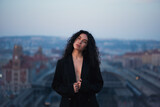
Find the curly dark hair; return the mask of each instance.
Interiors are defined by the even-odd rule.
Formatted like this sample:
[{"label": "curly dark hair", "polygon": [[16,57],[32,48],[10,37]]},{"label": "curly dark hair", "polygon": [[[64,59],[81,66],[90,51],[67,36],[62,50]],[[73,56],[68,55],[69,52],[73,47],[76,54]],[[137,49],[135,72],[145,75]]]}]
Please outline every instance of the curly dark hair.
[{"label": "curly dark hair", "polygon": [[83,52],[82,54],[85,59],[87,59],[87,62],[88,60],[90,66],[93,68],[96,66],[94,65],[98,65],[100,64],[100,60],[98,48],[97,49],[96,43],[93,36],[89,32],[84,30],[81,30],[77,32],[70,37],[66,46],[66,48],[64,52],[63,57],[64,58],[72,54],[73,48],[74,50],[73,44],[77,37],[81,34],[86,34],[88,38],[88,42],[87,45],[83,51]]}]

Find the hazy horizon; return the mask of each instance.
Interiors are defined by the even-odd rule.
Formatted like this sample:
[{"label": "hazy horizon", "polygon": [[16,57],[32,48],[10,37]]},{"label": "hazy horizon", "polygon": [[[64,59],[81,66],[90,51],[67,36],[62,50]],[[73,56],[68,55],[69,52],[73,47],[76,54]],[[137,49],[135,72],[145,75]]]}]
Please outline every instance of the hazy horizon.
[{"label": "hazy horizon", "polygon": [[[50,35],[9,35],[5,36],[7,35],[3,36],[0,35],[0,39],[2,37],[57,37],[63,39],[68,39],[73,35],[69,36],[64,36],[66,37],[62,36]],[[144,38],[140,39],[140,38],[135,39],[137,38],[132,39],[122,38],[102,38],[94,37],[96,41],[97,40],[130,40],[128,41],[132,40],[130,41],[134,40],[133,41],[135,40],[142,41],[140,40],[145,41],[160,41],[160,39],[150,39]]]}]

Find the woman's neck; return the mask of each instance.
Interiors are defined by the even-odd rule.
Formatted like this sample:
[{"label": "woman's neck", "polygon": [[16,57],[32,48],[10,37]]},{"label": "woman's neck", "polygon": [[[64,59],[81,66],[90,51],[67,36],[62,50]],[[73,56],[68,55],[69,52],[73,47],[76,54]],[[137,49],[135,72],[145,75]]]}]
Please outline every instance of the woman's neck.
[{"label": "woman's neck", "polygon": [[82,52],[81,52],[77,50],[73,50],[72,54],[73,58],[78,59],[84,58],[83,57]]}]

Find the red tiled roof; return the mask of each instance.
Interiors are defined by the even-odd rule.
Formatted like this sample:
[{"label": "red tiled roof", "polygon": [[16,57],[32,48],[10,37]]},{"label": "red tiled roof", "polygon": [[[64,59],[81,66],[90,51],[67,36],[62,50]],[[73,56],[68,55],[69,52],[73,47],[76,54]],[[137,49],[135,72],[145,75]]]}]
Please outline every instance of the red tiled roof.
[{"label": "red tiled roof", "polygon": [[152,55],[153,54],[160,54],[160,50],[156,49],[152,50],[150,50],[143,52],[146,54]]},{"label": "red tiled roof", "polygon": [[34,56],[33,57],[34,61],[48,61],[49,60],[46,56],[42,55],[36,55]]},{"label": "red tiled roof", "polygon": [[7,64],[2,66],[3,69],[11,69],[12,67],[12,60],[10,60],[8,64],[7,62]]},{"label": "red tiled roof", "polygon": [[[34,62],[41,61],[47,62],[49,59],[49,58],[43,55],[39,55],[31,56],[22,55],[21,58],[21,68],[31,68],[32,67]],[[8,69],[12,69],[12,65],[13,63],[11,59],[6,65],[2,66],[2,68],[6,69],[10,68]]]},{"label": "red tiled roof", "polygon": [[151,53],[154,54],[160,54],[160,50],[156,49],[154,50],[152,50]]},{"label": "red tiled roof", "polygon": [[156,49],[154,50],[150,50],[142,52],[134,52],[136,53],[130,52],[123,55],[125,56],[141,56],[146,54],[150,55],[155,54],[160,54],[160,50]]}]

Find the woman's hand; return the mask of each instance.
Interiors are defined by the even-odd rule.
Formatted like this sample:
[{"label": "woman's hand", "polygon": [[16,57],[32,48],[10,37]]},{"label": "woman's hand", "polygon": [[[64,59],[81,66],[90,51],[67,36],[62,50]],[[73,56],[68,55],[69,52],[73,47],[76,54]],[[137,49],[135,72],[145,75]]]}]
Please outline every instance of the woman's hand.
[{"label": "woman's hand", "polygon": [[74,92],[77,93],[79,89],[79,86],[77,82],[73,84]]},{"label": "woman's hand", "polygon": [[76,93],[78,93],[78,92],[81,87],[81,85],[82,79],[78,80],[80,81],[74,83],[73,86],[75,94]]},{"label": "woman's hand", "polygon": [[81,79],[77,82],[78,84],[79,90],[81,87],[81,85],[82,79]]}]

